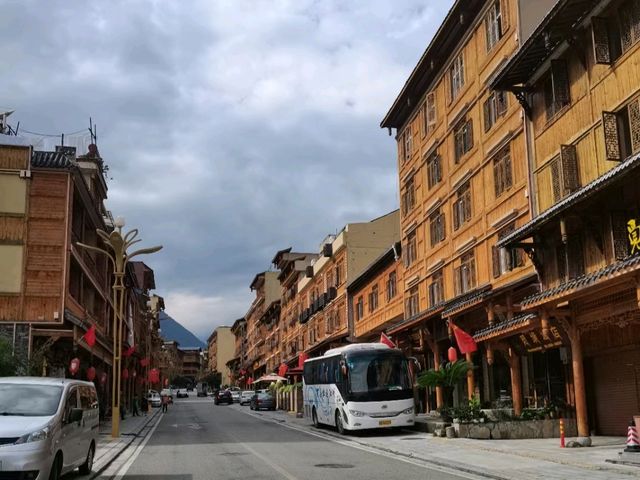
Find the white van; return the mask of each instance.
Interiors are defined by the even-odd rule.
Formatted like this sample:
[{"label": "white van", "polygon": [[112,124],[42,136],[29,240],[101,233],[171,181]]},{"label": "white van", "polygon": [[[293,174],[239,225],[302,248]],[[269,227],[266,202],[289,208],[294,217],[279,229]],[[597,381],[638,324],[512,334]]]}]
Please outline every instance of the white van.
[{"label": "white van", "polygon": [[76,380],[33,377],[0,377],[0,473],[15,475],[10,478],[56,479],[78,467],[82,475],[91,472],[98,437],[99,415],[97,392],[93,383]]}]

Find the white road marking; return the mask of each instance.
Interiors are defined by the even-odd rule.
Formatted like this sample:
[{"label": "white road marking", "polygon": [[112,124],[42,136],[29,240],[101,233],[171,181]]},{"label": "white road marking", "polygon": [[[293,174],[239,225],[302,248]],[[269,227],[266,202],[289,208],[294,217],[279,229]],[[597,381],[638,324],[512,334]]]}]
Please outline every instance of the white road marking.
[{"label": "white road marking", "polygon": [[255,456],[259,458],[263,461],[273,469],[279,473],[285,478],[289,480],[297,480],[299,479],[288,472],[278,465],[274,463],[265,456],[261,454],[254,449],[250,447],[246,444],[242,442],[238,442],[239,444]]},{"label": "white road marking", "polygon": [[329,435],[325,435],[317,432],[313,432],[302,428],[284,423],[277,420],[265,417],[249,412],[239,410],[241,412],[259,419],[272,422],[283,427],[287,428],[320,438],[331,441],[338,444],[369,452],[374,454],[383,456],[424,468],[438,471],[444,473],[474,480],[487,478],[480,476],[471,474],[467,472],[447,468],[427,462],[421,462],[412,460],[405,457],[361,444],[337,439]]},{"label": "white road marking", "polygon": [[160,414],[160,415],[157,421],[140,444],[139,444],[134,452],[120,468],[117,473],[113,478],[113,480],[121,480],[126,474],[131,466],[140,454],[150,439],[163,418],[164,414]]}]

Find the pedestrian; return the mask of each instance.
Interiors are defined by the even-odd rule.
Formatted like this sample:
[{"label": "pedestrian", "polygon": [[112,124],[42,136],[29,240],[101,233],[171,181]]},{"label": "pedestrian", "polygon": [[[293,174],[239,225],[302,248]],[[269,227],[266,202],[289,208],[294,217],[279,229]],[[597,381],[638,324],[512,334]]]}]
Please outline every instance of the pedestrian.
[{"label": "pedestrian", "polygon": [[164,413],[168,411],[168,409],[169,397],[166,395],[162,395],[161,401],[162,407],[162,412]]},{"label": "pedestrian", "polygon": [[132,416],[141,416],[139,415],[138,404],[138,398],[137,394],[135,394],[132,401]]},{"label": "pedestrian", "polygon": [[144,416],[147,416],[148,410],[148,401],[145,395],[144,394],[141,398],[140,405],[141,403],[141,409]]}]

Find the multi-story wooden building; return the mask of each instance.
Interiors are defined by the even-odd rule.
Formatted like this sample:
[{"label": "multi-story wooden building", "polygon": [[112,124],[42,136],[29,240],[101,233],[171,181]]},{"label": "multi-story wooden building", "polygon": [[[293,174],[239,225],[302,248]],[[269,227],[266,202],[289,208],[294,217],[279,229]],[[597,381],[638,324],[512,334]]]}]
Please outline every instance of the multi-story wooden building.
[{"label": "multi-story wooden building", "polygon": [[230,373],[230,383],[235,385],[240,384],[246,380],[246,371],[245,367],[248,363],[248,339],[246,333],[246,320],[244,317],[236,320],[231,327],[231,332],[234,337],[234,356],[225,363],[228,368]]},{"label": "multi-story wooden building", "polygon": [[[504,318],[519,318],[519,301],[534,291],[536,278],[532,264],[522,252],[510,252],[497,246],[498,242],[530,219],[524,119],[515,96],[489,89],[491,81],[518,46],[518,2],[502,0],[457,0],[452,7],[380,125],[397,132],[403,258],[405,263],[404,281],[400,288],[405,300],[405,320],[388,331],[425,354],[425,367],[439,368],[451,340],[450,321],[466,331],[480,330]],[[468,378],[466,396],[478,394],[485,403],[511,394],[510,371],[519,372],[520,366],[507,349],[500,347],[502,353],[486,360],[485,347],[480,345],[480,355],[467,354],[467,359],[479,366]],[[442,391],[429,398],[429,408],[442,405]],[[523,405],[514,401],[516,413]]]},{"label": "multi-story wooden building", "polygon": [[[256,275],[250,285],[251,290],[255,292],[256,296],[245,316],[246,322],[247,352],[247,363],[241,367],[255,378],[267,372],[267,359],[271,350],[271,344],[266,341],[270,331],[264,319],[269,316],[276,303],[279,317],[280,287],[278,279],[279,272],[273,271],[266,271]],[[271,323],[272,328],[275,323]]]},{"label": "multi-story wooden building", "polygon": [[543,289],[519,302],[526,317],[520,322],[503,322],[483,334],[486,339],[507,341],[523,350],[543,349],[561,360],[554,363],[553,393],[575,408],[579,434],[624,435],[632,415],[640,413],[638,373],[640,369],[640,234],[640,81],[638,76],[640,59],[640,0],[600,1],[558,1],[492,82],[496,89],[515,93],[526,112],[530,154],[529,189],[535,216],[500,241],[500,245],[533,257]]}]

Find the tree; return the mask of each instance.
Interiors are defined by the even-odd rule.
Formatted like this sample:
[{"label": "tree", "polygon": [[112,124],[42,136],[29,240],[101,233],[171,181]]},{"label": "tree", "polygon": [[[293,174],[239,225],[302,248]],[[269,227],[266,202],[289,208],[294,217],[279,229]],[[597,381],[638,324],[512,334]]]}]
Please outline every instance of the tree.
[{"label": "tree", "polygon": [[16,375],[17,366],[17,362],[13,354],[12,345],[4,338],[0,337],[0,376],[12,376]]},{"label": "tree", "polygon": [[418,385],[422,387],[442,387],[448,404],[452,400],[453,390],[456,386],[466,378],[468,372],[474,368],[473,364],[464,360],[447,363],[438,370],[432,369],[419,373],[417,381]]}]

